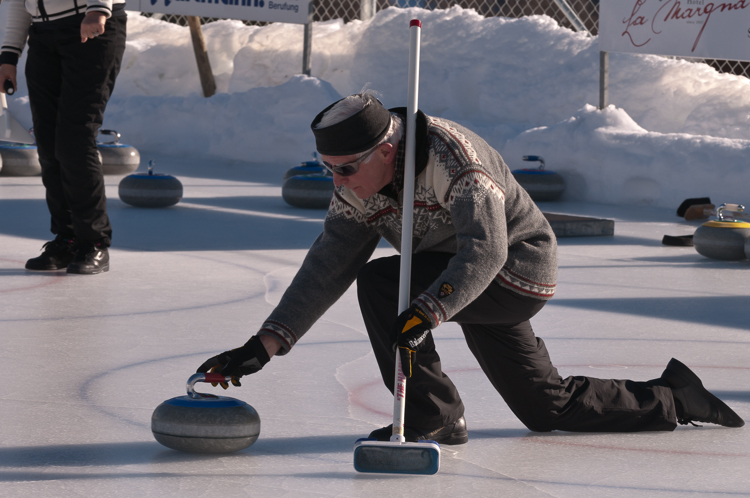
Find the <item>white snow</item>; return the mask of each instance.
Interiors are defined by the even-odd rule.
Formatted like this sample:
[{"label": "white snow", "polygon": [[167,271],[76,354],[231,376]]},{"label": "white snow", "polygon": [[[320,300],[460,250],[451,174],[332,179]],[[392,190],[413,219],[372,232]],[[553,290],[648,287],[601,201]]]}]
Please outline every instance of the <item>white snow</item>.
[{"label": "white snow", "polygon": [[[673,207],[686,198],[708,196],[717,204],[724,202],[749,203],[750,171],[750,79],[719,73],[706,65],[656,56],[610,53],[610,108],[598,112],[599,58],[597,39],[562,28],[550,17],[484,18],[472,10],[456,7],[440,11],[388,8],[369,21],[315,23],[313,28],[312,77],[301,76],[303,26],[284,24],[248,27],[237,21],[213,22],[203,27],[219,93],[207,100],[202,96],[188,28],[131,14],[128,27],[129,39],[117,85],[106,114],[104,126],[121,132],[124,141],[142,149],[173,154],[292,164],[308,159],[315,145],[308,127],[316,113],[336,99],[368,87],[380,91],[388,107],[405,106],[408,48],[408,23],[413,17],[423,20],[420,84],[420,108],[429,114],[448,118],[472,128],[502,153],[512,169],[526,167],[522,155],[543,155],[549,169],[561,173],[568,183],[564,200]],[[24,124],[31,125],[23,81],[10,107]]]}]

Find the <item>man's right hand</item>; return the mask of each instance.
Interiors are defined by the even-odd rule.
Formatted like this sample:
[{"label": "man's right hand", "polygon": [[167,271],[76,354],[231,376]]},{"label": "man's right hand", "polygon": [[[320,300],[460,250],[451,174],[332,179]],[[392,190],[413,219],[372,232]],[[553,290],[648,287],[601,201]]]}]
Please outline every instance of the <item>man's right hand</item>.
[{"label": "man's right hand", "polygon": [[17,69],[16,65],[10,64],[2,64],[0,67],[0,93],[6,93],[5,86],[5,80],[11,80],[13,84],[13,88],[17,88],[17,84],[16,80],[17,74]]},{"label": "man's right hand", "polygon": [[[270,359],[269,355],[258,336],[253,336],[246,344],[241,347],[219,354],[209,359],[200,366],[197,370],[198,373],[216,372],[226,376],[231,376],[231,381],[234,386],[242,386],[239,379],[243,376],[258,372]],[[222,381],[221,385],[224,389],[228,389],[228,384]]]}]

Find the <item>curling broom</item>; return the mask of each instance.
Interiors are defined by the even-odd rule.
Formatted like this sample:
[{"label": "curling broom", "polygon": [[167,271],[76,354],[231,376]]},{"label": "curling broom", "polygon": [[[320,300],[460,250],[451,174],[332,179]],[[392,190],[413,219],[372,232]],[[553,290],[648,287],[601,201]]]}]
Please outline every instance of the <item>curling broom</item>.
[{"label": "curling broom", "polygon": [[[434,474],[438,472],[440,463],[440,445],[434,441],[406,442],[404,436],[406,381],[401,364],[400,353],[397,349],[395,360],[395,372],[393,434],[388,442],[371,439],[361,439],[356,442],[354,448],[354,466],[357,471],[369,473],[423,474]],[[412,245],[416,147],[415,137],[418,97],[421,22],[417,20],[410,20],[410,41],[407,114],[406,119],[406,140],[401,255],[398,310],[399,314],[406,310],[410,304],[410,278]]]}]

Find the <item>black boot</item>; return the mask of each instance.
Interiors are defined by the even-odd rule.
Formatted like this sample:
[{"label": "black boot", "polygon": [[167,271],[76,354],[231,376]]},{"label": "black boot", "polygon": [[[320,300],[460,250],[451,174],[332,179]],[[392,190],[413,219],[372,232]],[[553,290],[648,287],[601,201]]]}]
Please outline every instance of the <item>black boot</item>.
[{"label": "black boot", "polygon": [[66,268],[74,258],[75,253],[73,249],[74,245],[74,240],[70,238],[59,235],[54,240],[44,244],[42,254],[35,258],[29,259],[26,263],[25,268],[29,270],[42,271],[52,271]]},{"label": "black boot", "polygon": [[696,421],[716,424],[728,427],[742,427],[744,423],[743,419],[724,403],[704,388],[701,381],[693,371],[672,357],[661,377],[670,386],[675,402],[678,422],[684,425]]},{"label": "black boot", "polygon": [[77,244],[74,258],[67,268],[67,273],[78,274],[98,274],[109,270],[109,258],[108,249],[100,243],[85,242],[87,243]]},{"label": "black boot", "polygon": [[[463,416],[455,422],[434,430],[424,430],[404,427],[404,436],[407,442],[415,442],[427,440],[435,441],[439,444],[450,445],[456,445],[468,443],[468,435],[465,420]],[[392,434],[392,424],[377,430],[370,433],[369,438],[381,441],[389,441]]]}]

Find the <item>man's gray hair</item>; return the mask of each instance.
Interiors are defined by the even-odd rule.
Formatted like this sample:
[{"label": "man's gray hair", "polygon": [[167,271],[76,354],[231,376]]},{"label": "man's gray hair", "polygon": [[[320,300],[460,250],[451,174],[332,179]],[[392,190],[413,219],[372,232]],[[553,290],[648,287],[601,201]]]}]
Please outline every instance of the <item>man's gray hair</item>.
[{"label": "man's gray hair", "polygon": [[[376,97],[376,92],[372,90],[364,90],[359,94],[351,95],[343,99],[337,103],[323,115],[320,121],[315,127],[319,129],[334,125],[354,115],[369,105],[380,105]],[[404,128],[402,120],[397,114],[391,113],[390,127],[386,134],[374,148],[386,143],[396,146],[403,136]],[[368,153],[373,149],[356,154],[359,158]]]}]

